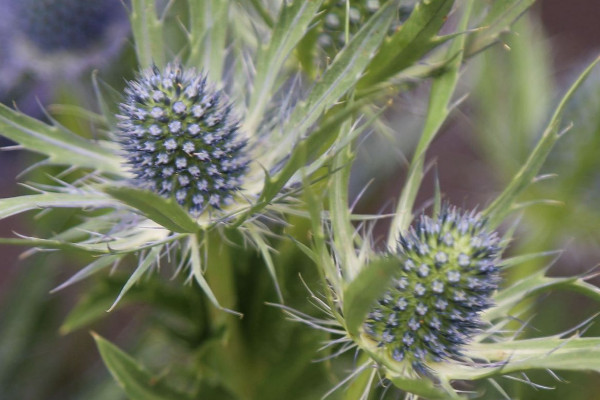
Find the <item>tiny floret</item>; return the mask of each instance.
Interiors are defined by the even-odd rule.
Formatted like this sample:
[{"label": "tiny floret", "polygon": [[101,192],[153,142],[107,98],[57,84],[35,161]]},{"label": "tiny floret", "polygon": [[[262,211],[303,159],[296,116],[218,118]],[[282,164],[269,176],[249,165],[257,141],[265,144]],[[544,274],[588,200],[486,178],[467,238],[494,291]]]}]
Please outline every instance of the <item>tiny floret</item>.
[{"label": "tiny floret", "polygon": [[400,237],[397,249],[386,256],[398,258],[397,272],[390,287],[369,313],[364,324],[364,334],[385,351],[392,360],[409,364],[418,374],[427,370],[427,363],[445,360],[460,360],[462,354],[461,350],[483,326],[479,313],[492,306],[491,296],[497,288],[500,281],[498,263],[500,243],[497,233],[488,231],[485,218],[473,212],[466,213],[446,205],[435,220],[423,215],[412,229]]},{"label": "tiny floret", "polygon": [[140,187],[152,190],[167,198],[173,198],[194,215],[200,215],[208,205],[217,209],[229,203],[235,191],[239,190],[248,165],[245,155],[245,142],[238,138],[239,125],[232,112],[232,107],[223,94],[208,83],[206,77],[192,69],[186,69],[177,63],[170,63],[162,70],[155,66],[140,73],[136,80],[129,82],[125,90],[126,99],[120,106],[119,137],[129,166],[135,177],[135,183]]}]

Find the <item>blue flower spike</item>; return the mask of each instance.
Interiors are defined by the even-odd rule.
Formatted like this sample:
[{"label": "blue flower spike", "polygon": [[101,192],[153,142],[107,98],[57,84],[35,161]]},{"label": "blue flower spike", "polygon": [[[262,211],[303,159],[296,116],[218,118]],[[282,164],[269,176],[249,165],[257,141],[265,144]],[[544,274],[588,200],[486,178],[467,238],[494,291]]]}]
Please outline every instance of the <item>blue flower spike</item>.
[{"label": "blue flower spike", "polygon": [[486,229],[486,220],[474,212],[463,212],[453,207],[445,206],[436,220],[422,215],[415,226],[399,239],[397,251],[393,256],[398,258],[398,271],[391,286],[370,312],[364,325],[364,331],[367,337],[375,342],[388,353],[389,357],[397,362],[408,362],[417,373],[427,374],[427,363],[445,360],[461,360],[463,347],[470,342],[472,336],[484,327],[479,314],[493,305],[491,298],[500,281],[498,262],[500,243],[497,234]]},{"label": "blue flower spike", "polygon": [[137,186],[157,193],[166,198],[173,198],[194,216],[199,216],[207,208],[218,209],[232,202],[234,193],[240,189],[248,164],[245,154],[246,141],[238,139],[239,120],[233,114],[232,107],[225,95],[208,82],[206,77],[193,68],[187,69],[177,62],[169,64],[162,70],[155,66],[141,72],[135,80],[128,82],[125,92],[127,98],[120,106],[119,136],[127,161]]}]

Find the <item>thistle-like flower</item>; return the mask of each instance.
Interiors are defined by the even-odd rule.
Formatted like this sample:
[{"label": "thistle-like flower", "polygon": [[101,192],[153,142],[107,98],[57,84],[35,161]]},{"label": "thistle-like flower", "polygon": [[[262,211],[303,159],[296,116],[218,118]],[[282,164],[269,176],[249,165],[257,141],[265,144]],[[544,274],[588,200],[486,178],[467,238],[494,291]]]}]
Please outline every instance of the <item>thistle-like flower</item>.
[{"label": "thistle-like flower", "polygon": [[447,207],[435,220],[423,215],[414,228],[400,238],[397,252],[398,270],[391,286],[370,312],[364,326],[366,335],[387,351],[389,356],[396,361],[410,363],[417,372],[423,372],[425,363],[461,358],[461,349],[482,326],[479,313],[492,305],[491,296],[497,288],[499,280],[499,271],[497,259],[500,248],[497,234],[486,230],[486,220],[473,212],[464,213],[454,208]]},{"label": "thistle-like flower", "polygon": [[172,197],[194,215],[198,215],[208,206],[219,208],[232,200],[233,191],[239,190],[248,163],[244,156],[245,141],[238,140],[238,120],[232,115],[232,108],[223,93],[212,87],[205,77],[194,69],[185,69],[178,63],[170,63],[162,71],[156,66],[141,72],[137,79],[129,82],[125,90],[127,98],[120,106],[120,139],[126,154],[127,161],[140,187],[149,189],[167,198]]}]

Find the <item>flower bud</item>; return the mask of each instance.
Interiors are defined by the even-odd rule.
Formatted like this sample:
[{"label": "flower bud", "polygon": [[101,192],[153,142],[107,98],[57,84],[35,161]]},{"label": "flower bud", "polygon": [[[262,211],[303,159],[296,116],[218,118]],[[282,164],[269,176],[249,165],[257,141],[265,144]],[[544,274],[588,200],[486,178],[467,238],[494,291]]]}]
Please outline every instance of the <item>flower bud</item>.
[{"label": "flower bud", "polygon": [[184,69],[179,63],[171,63],[162,70],[155,66],[142,72],[136,80],[129,82],[125,90],[127,98],[120,106],[120,136],[127,160],[138,186],[149,189],[167,198],[173,198],[193,215],[198,215],[207,207],[220,208],[232,199],[233,192],[239,190],[248,164],[244,154],[245,142],[238,140],[238,121],[232,114],[232,107],[223,94],[207,82],[207,78],[193,69]]},{"label": "flower bud", "polygon": [[398,270],[391,285],[370,312],[364,326],[365,335],[385,349],[393,361],[410,363],[416,371],[424,371],[424,365],[428,362],[436,362],[445,359],[458,359],[461,355],[461,349],[482,326],[479,314],[492,305],[491,297],[500,282],[497,259],[500,249],[497,234],[486,230],[486,222],[481,216],[474,213],[462,213],[455,208],[446,207],[435,220],[423,215],[414,227],[399,239],[397,253],[390,255],[398,259]]}]

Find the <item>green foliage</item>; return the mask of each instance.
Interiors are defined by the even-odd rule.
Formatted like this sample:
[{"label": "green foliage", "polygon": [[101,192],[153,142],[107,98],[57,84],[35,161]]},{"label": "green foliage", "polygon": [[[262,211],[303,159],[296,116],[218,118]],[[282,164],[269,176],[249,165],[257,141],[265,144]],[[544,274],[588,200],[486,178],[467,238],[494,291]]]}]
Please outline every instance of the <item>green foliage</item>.
[{"label": "green foliage", "polygon": [[[210,82],[232,101],[236,116],[230,122],[247,143],[248,171],[234,201],[191,215],[173,198],[136,186],[117,136],[123,119],[118,117],[122,82],[104,81],[105,71],[92,74],[92,87],[100,114],[90,110],[86,102],[54,106],[48,123],[0,105],[0,133],[21,148],[47,157],[28,171],[25,194],[0,199],[0,220],[38,211],[38,229],[32,234],[0,238],[0,243],[31,247],[24,255],[53,250],[82,266],[54,289],[52,294],[87,279],[88,288],[60,325],[38,326],[36,319],[46,308],[41,294],[55,283],[50,274],[28,274],[1,319],[0,338],[0,392],[22,399],[32,393],[9,382],[36,382],[35,370],[18,361],[34,338],[54,336],[56,330],[72,339],[91,326],[129,349],[125,352],[96,333],[92,334],[103,362],[125,396],[132,399],[313,399],[322,397],[355,400],[399,398],[448,399],[470,398],[492,386],[508,397],[496,378],[534,370],[600,371],[597,336],[584,334],[592,319],[577,326],[575,335],[556,335],[544,329],[525,339],[519,337],[529,326],[515,322],[534,299],[551,291],[574,292],[597,304],[600,291],[592,282],[593,273],[556,277],[548,275],[548,268],[526,269],[530,263],[540,264],[558,253],[540,247],[512,253],[511,243],[525,242],[549,221],[529,224],[526,232],[504,227],[513,211],[536,206],[547,196],[533,184],[571,119],[593,119],[571,104],[600,59],[589,65],[562,98],[540,138],[530,147],[547,105],[534,104],[549,87],[535,72],[538,52],[530,52],[531,43],[505,37],[534,0],[502,0],[491,2],[464,0],[378,1],[376,13],[356,17],[350,33],[352,2],[285,0],[155,2],[151,0],[132,0],[128,6],[136,65],[123,64],[128,79],[152,65],[160,71],[172,62],[204,71]],[[487,236],[495,250],[509,249],[492,262],[507,274],[519,273],[520,279],[503,281],[496,292],[495,274],[487,289],[494,302],[460,308],[447,318],[485,325],[474,335],[458,331],[453,357],[400,359],[371,339],[364,327],[370,313],[398,276],[398,240],[438,249],[435,222],[443,213],[444,184],[436,177],[432,202],[419,202],[426,181],[429,150],[463,99],[458,97],[466,80],[464,65],[474,58],[486,57],[486,67],[474,92],[482,99],[480,125],[490,124],[491,136],[482,129],[481,142],[506,184],[481,212],[489,227],[504,231]],[[416,86],[428,87],[428,105],[393,214],[358,214],[349,195],[353,169],[363,167],[355,156],[368,133],[377,135],[395,109],[394,100]],[[319,47],[318,28],[330,6],[345,17],[345,44],[338,49]],[[116,386],[105,385],[105,370],[58,395],[93,399],[116,398]],[[486,266],[467,262],[469,291],[476,291]],[[576,148],[584,165],[572,174],[581,177],[597,164],[583,144]],[[454,252],[477,252],[480,233],[470,231]],[[410,228],[415,213],[431,205],[433,219],[419,219],[429,227]],[[141,105],[154,89],[149,79],[147,87],[125,93]],[[466,228],[455,221],[441,223],[453,232],[466,231],[476,216],[465,212]],[[196,139],[217,141],[220,120]],[[44,215],[60,215],[60,208],[74,213],[69,220],[45,222]],[[496,93],[504,90],[517,98],[514,106],[503,106]],[[218,153],[201,155],[189,151],[187,155],[201,168],[206,158],[221,157]],[[516,50],[508,56],[490,52],[503,40]],[[506,57],[513,73],[505,76],[509,84],[496,84]],[[51,398],[48,377],[34,395]],[[461,287],[453,287],[450,301],[461,302]],[[417,259],[439,269],[434,255]],[[398,20],[400,6],[412,10],[407,19]],[[194,104],[211,108],[210,99],[199,96]],[[404,243],[408,255],[427,251]],[[144,148],[139,148],[140,174],[145,169]],[[69,364],[63,356],[57,358],[57,371]],[[505,153],[515,150],[514,161],[502,160]],[[383,236],[379,220],[391,220]],[[526,24],[523,36],[538,35]],[[154,174],[164,173],[164,165],[155,164]],[[169,86],[178,97],[185,88]],[[130,120],[146,118],[131,111]],[[394,321],[380,321],[381,331]],[[488,138],[512,129],[504,137]],[[460,391],[473,387],[473,395]],[[403,134],[401,124],[392,128]],[[432,338],[418,337],[421,344]]]}]

